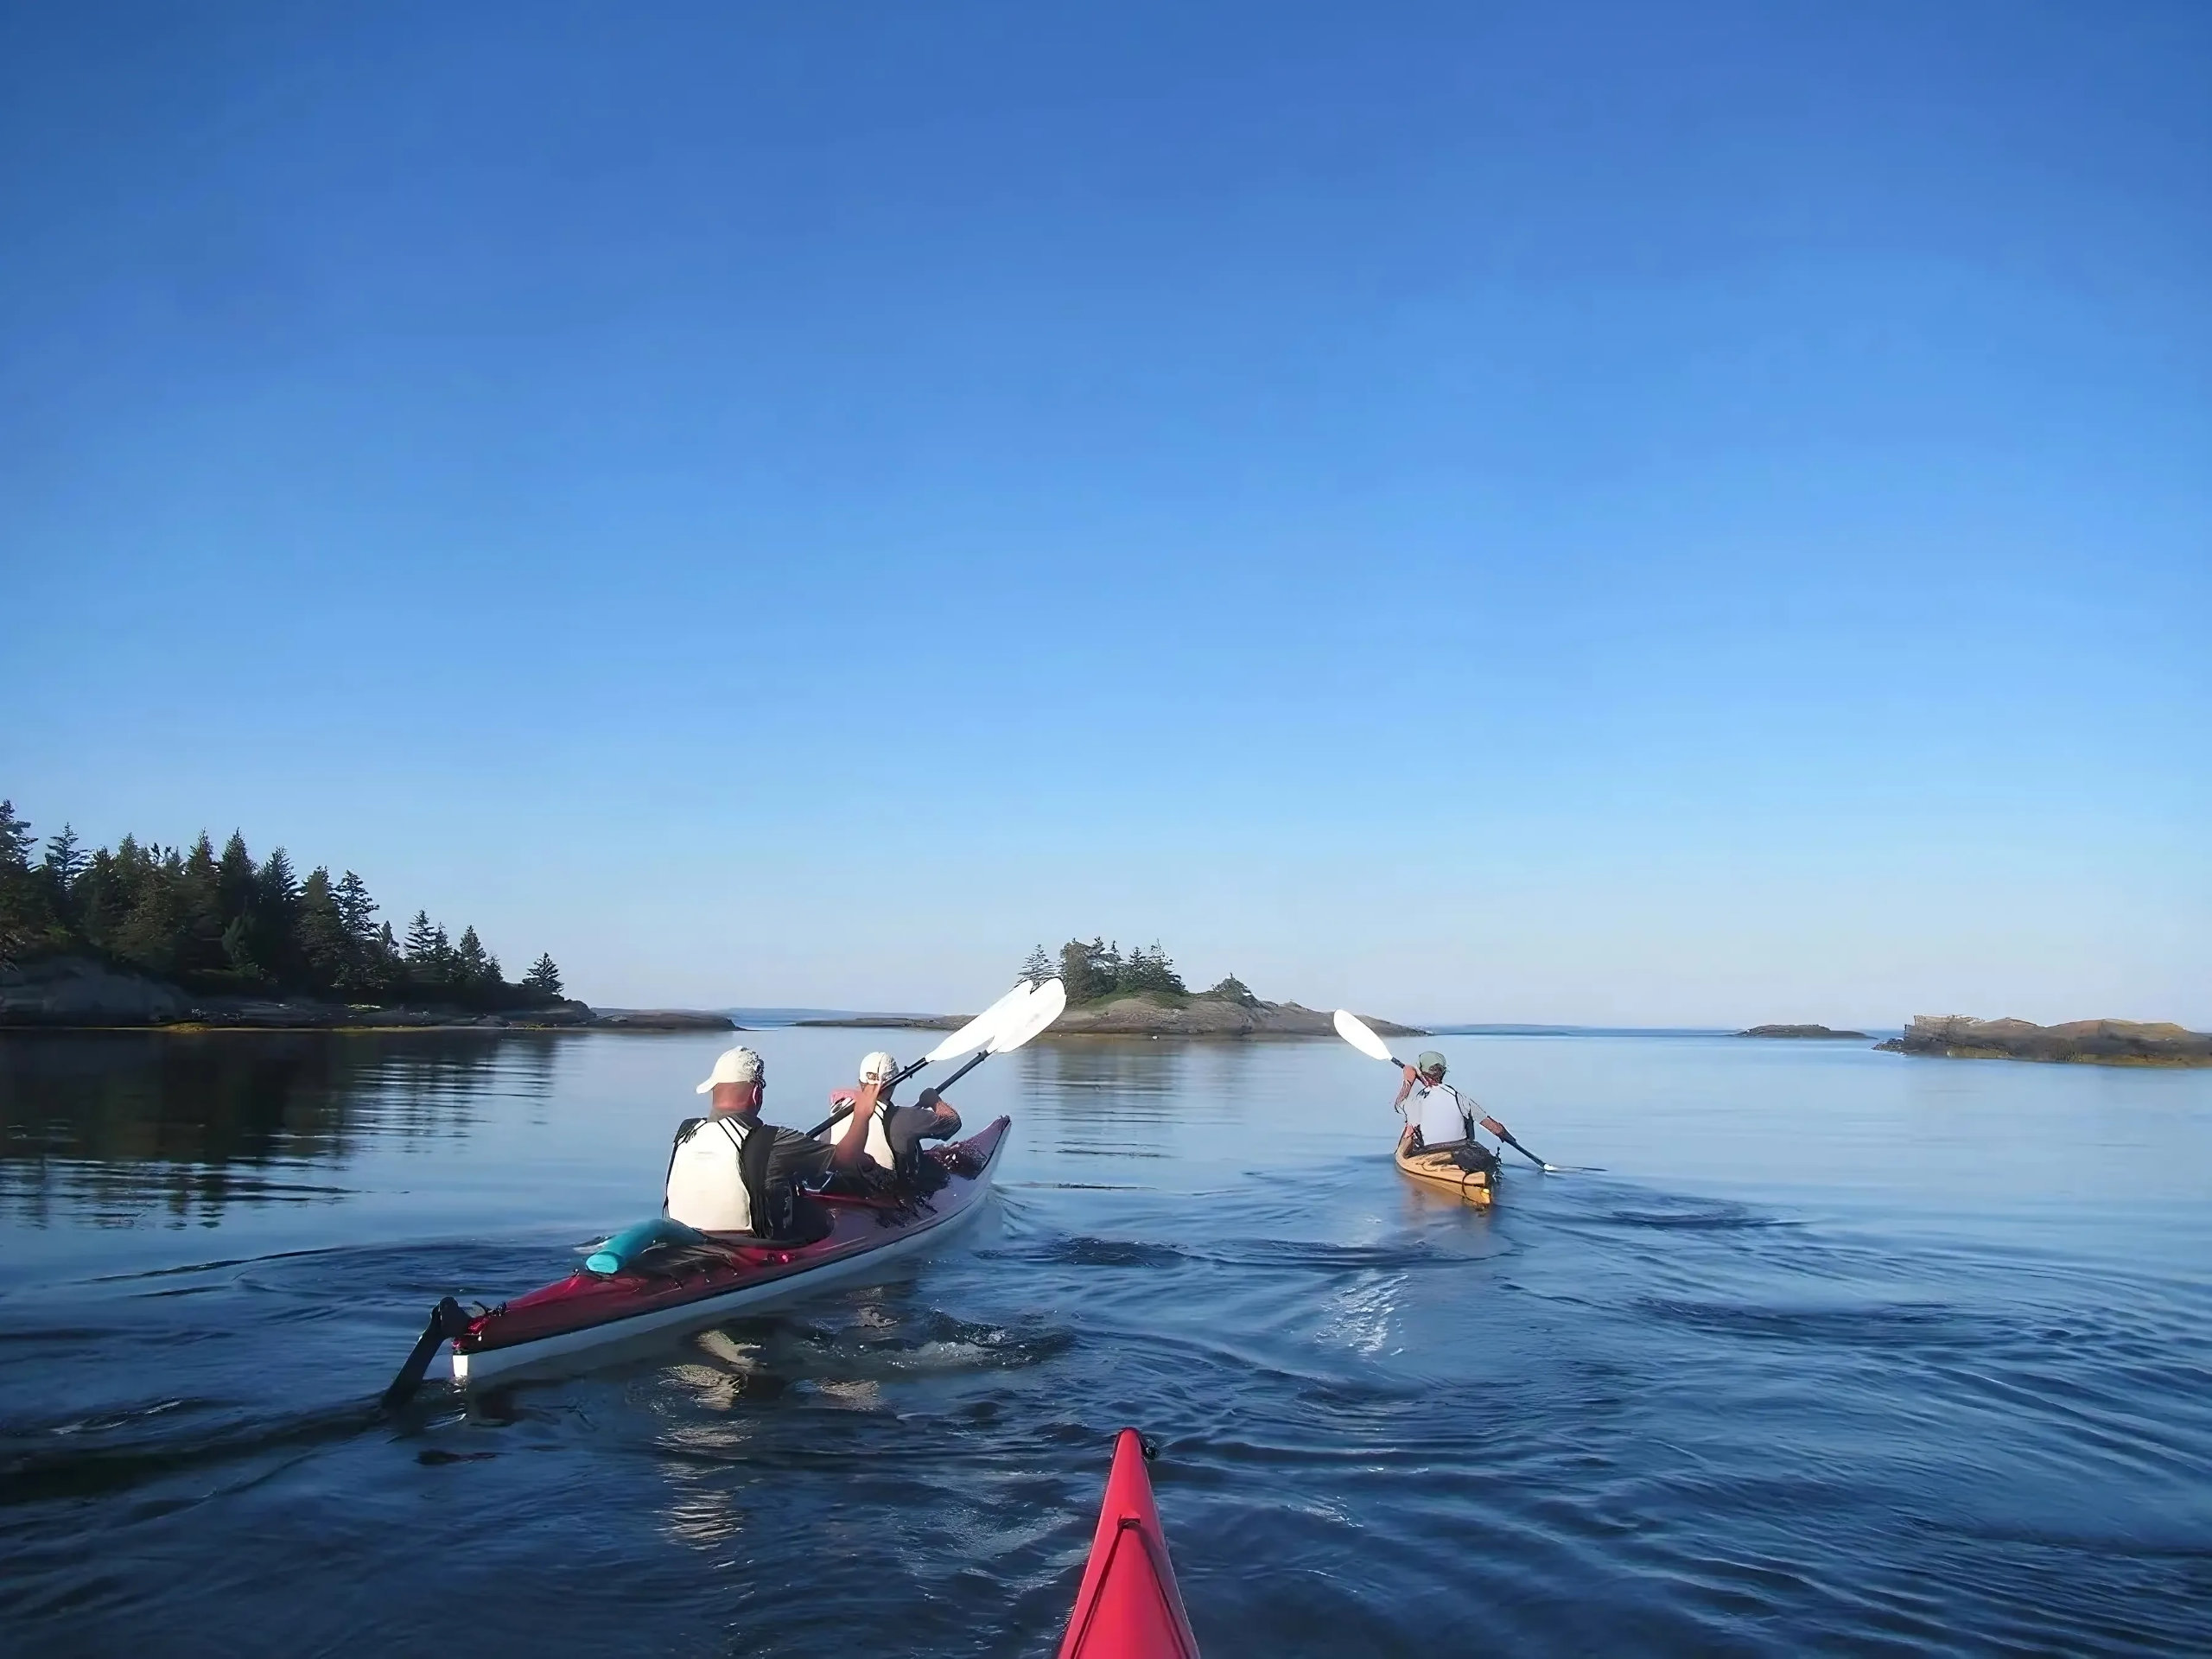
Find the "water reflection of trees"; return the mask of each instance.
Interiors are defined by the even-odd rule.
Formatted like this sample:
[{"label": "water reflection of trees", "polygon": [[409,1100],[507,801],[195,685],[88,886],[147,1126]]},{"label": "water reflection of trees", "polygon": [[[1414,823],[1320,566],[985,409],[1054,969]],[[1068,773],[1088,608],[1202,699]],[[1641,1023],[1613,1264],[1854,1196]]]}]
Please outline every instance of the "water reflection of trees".
[{"label": "water reflection of trees", "polygon": [[11,1033],[0,1039],[0,1216],[39,1225],[66,1222],[127,1225],[157,1211],[172,1224],[213,1224],[229,1205],[314,1201],[344,1191],[331,1180],[372,1137],[413,1146],[466,1136],[486,1091],[540,1096],[550,1092],[560,1037],[555,1034],[226,1033]]},{"label": "water reflection of trees", "polygon": [[1152,1040],[1148,1039],[1085,1038],[1078,1040],[1033,1044],[1021,1052],[1025,1102],[1054,1133],[1056,1151],[1077,1154],[1168,1155],[1176,1131],[1198,1111],[1211,1118],[1243,1116],[1252,1075],[1249,1046],[1242,1043]]}]

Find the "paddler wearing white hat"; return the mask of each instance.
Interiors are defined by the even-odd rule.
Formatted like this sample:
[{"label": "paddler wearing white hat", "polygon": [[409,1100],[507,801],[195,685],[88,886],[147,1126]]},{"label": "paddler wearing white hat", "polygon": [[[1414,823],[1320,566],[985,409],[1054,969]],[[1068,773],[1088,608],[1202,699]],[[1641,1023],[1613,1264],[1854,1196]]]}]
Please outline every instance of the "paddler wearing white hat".
[{"label": "paddler wearing white hat", "polygon": [[888,1052],[874,1051],[864,1057],[859,1067],[857,1090],[834,1092],[833,1104],[851,1103],[851,1116],[838,1133],[832,1167],[848,1171],[856,1169],[865,1160],[887,1173],[913,1173],[919,1141],[927,1139],[948,1139],[958,1133],[963,1124],[957,1111],[932,1088],[925,1088],[912,1106],[895,1106],[880,1100],[880,1090],[899,1073],[899,1063]]},{"label": "paddler wearing white hat", "polygon": [[763,1123],[759,1116],[766,1090],[765,1062],[758,1052],[742,1045],[724,1051],[695,1092],[712,1096],[708,1117],[687,1119],[677,1133],[666,1179],[664,1208],[671,1218],[706,1231],[740,1232],[789,1242],[823,1231],[824,1219],[798,1190],[800,1179],[819,1172],[827,1161],[819,1145],[798,1131]]}]

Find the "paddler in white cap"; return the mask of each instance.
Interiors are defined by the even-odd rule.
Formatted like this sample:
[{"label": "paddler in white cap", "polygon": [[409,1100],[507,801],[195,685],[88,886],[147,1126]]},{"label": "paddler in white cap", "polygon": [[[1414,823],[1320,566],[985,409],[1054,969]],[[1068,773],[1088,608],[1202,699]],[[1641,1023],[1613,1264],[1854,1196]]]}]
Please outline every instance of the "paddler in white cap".
[{"label": "paddler in white cap", "polygon": [[763,1123],[759,1116],[765,1096],[765,1065],[759,1052],[741,1045],[723,1052],[696,1092],[711,1096],[709,1116],[686,1120],[677,1131],[667,1174],[664,1207],[671,1218],[709,1232],[741,1232],[788,1242],[823,1230],[815,1208],[798,1190],[799,1179],[819,1172],[827,1161],[823,1147],[798,1131]]},{"label": "paddler in white cap", "polygon": [[868,1053],[860,1065],[857,1090],[833,1091],[832,1106],[851,1108],[851,1116],[831,1133],[836,1136],[832,1167],[843,1171],[856,1170],[865,1160],[887,1173],[912,1173],[919,1142],[925,1139],[950,1139],[963,1127],[959,1114],[932,1088],[925,1088],[912,1106],[895,1106],[880,1099],[880,1092],[899,1072],[898,1061],[886,1051]]}]

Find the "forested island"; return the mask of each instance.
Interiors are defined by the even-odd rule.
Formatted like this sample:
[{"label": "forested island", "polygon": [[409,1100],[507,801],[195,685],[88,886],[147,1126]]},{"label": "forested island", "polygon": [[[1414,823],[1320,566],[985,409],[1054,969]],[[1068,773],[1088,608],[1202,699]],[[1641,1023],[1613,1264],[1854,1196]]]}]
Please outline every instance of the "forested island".
[{"label": "forested island", "polygon": [[229,1025],[296,1027],[365,1025],[690,1026],[731,1023],[720,1016],[639,1015],[604,1019],[564,995],[559,969],[546,953],[516,982],[470,925],[455,938],[420,909],[399,937],[352,869],[334,879],[323,865],[301,877],[281,846],[257,861],[236,830],[219,851],[204,831],[189,848],[124,836],[114,848],[86,849],[67,823],[40,848],[29,823],[0,799],[0,1025]]},{"label": "forested island", "polygon": [[1874,1046],[1882,1051],[1958,1058],[2000,1058],[2121,1065],[2212,1066],[2212,1034],[2193,1032],[2177,1025],[2106,1020],[2075,1021],[2046,1027],[2015,1019],[1986,1020],[1955,1016],[1914,1016],[1904,1033]]},{"label": "forested island", "polygon": [[[1232,974],[1202,992],[1192,992],[1159,944],[1122,953],[1117,944],[1096,938],[1090,941],[1070,940],[1055,957],[1039,945],[1021,964],[1019,976],[1034,985],[1057,975],[1070,994],[1068,1008],[1052,1027],[1050,1035],[1234,1036],[1322,1036],[1334,1034],[1330,1014],[1291,1002],[1265,1002]],[[966,1016],[863,1015],[843,1019],[802,1021],[805,1025],[856,1027],[887,1027],[949,1030],[965,1021]],[[1423,1035],[1418,1029],[1370,1017],[1367,1023],[1385,1036]]]}]

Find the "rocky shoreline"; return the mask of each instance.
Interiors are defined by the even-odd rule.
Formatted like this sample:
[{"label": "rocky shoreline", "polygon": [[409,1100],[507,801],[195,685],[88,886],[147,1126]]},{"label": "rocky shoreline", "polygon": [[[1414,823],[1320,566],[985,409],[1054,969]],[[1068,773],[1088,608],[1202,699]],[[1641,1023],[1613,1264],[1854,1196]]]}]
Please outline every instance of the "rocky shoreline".
[{"label": "rocky shoreline", "polygon": [[1901,1036],[1875,1045],[1878,1049],[1906,1054],[1961,1058],[2006,1058],[2043,1062],[2158,1066],[2212,1066],[2212,1034],[2196,1033],[2171,1023],[2145,1023],[2108,1020],[2075,1021],[2048,1027],[2018,1020],[1981,1020],[1967,1016],[1918,1016]]},{"label": "rocky shoreline", "polygon": [[[1199,995],[1180,1000],[1134,993],[1071,1007],[1040,1040],[1087,1035],[1175,1037],[1333,1036],[1332,1014],[1291,1002],[1242,1001]],[[824,1028],[954,1030],[973,1016],[865,1015],[804,1020],[798,1025]],[[1367,1016],[1367,1024],[1387,1037],[1427,1035],[1420,1029]]]},{"label": "rocky shoreline", "polygon": [[536,1007],[490,1012],[453,1007],[401,1007],[325,1002],[306,998],[208,995],[79,957],[58,957],[0,967],[0,1030],[137,1029],[196,1030],[469,1030],[682,1032],[737,1030],[735,1023],[723,1014],[685,1010],[596,1010],[574,999]]}]

